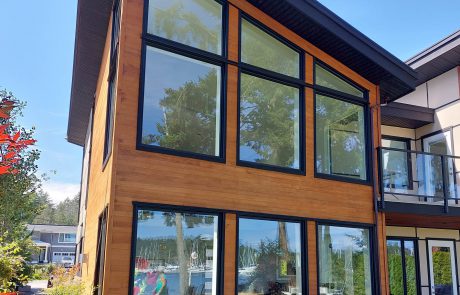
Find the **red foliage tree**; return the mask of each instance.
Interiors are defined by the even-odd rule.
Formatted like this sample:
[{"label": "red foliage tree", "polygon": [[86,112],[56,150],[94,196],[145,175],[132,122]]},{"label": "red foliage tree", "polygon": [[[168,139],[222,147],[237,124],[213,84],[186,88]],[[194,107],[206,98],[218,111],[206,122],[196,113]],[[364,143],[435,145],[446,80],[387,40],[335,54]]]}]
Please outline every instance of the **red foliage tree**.
[{"label": "red foliage tree", "polygon": [[20,152],[36,142],[34,139],[25,139],[21,138],[21,131],[12,129],[10,122],[11,117],[11,113],[17,105],[17,103],[11,95],[5,95],[0,102],[0,175],[7,174],[15,174],[19,171],[15,167],[20,159]]}]

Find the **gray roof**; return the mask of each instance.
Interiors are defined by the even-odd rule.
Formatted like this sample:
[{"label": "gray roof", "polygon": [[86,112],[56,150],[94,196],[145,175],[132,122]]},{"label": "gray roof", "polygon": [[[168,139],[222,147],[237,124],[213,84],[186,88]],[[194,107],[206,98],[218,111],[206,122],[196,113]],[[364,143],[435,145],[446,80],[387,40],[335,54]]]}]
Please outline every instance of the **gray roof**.
[{"label": "gray roof", "polygon": [[34,231],[44,233],[71,233],[76,234],[77,232],[77,226],[58,225],[40,224],[30,224],[26,226],[29,231]]},{"label": "gray roof", "polygon": [[419,78],[416,85],[424,84],[427,81],[444,73],[460,65],[460,30],[459,30],[412,57],[405,62],[418,72]]}]

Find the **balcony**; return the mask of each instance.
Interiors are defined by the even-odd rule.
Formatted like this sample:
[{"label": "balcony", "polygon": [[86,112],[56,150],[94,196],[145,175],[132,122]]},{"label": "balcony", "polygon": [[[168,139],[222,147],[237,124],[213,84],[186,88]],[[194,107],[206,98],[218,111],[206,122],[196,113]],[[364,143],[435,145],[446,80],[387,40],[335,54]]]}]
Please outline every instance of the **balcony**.
[{"label": "balcony", "polygon": [[431,215],[460,215],[460,172],[457,168],[460,164],[460,157],[392,148],[378,148],[380,195],[379,203],[381,211],[392,211],[402,213],[413,213]]}]

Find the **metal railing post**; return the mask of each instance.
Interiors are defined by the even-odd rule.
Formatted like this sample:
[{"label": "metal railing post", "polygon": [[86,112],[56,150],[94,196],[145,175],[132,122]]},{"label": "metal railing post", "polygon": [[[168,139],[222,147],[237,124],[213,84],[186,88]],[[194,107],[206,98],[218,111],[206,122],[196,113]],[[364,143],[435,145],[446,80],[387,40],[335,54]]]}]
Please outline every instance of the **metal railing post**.
[{"label": "metal railing post", "polygon": [[442,178],[442,182],[444,201],[444,213],[448,213],[449,209],[448,198],[448,193],[446,187],[445,162],[444,164],[445,158],[445,157],[441,155],[441,162]]}]

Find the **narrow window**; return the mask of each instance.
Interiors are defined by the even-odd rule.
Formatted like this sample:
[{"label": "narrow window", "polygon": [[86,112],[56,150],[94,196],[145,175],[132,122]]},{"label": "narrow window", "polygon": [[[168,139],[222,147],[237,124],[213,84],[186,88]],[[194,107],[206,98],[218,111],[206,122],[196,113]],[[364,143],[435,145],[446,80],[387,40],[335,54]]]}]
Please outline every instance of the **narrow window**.
[{"label": "narrow window", "polygon": [[219,276],[218,270],[219,252],[219,216],[208,214],[174,211],[167,211],[142,209],[137,211],[136,238],[134,247],[134,273],[132,273],[132,294],[176,294],[180,295],[195,294],[219,294],[217,281]]},{"label": "narrow window", "polygon": [[98,231],[97,245],[96,252],[96,263],[95,270],[94,281],[93,285],[95,286],[94,294],[100,295],[103,294],[103,287],[105,267],[105,258],[106,244],[107,222],[107,209],[105,209],[103,213],[99,216]]},{"label": "narrow window", "polygon": [[418,259],[417,244],[415,240],[402,239],[398,238],[389,238],[387,241],[388,267],[390,287],[390,295],[415,295],[419,294],[418,287],[418,270],[417,272]]},{"label": "narrow window", "polygon": [[386,191],[405,192],[412,189],[412,171],[410,154],[405,151],[410,150],[410,139],[390,137],[382,137],[382,148],[398,149],[396,150],[387,150],[383,149],[382,159],[383,171],[383,184]]},{"label": "narrow window", "polygon": [[319,294],[338,294],[361,295],[369,295],[373,294],[369,229],[365,228],[354,228],[337,226],[319,225],[318,230],[319,282]]},{"label": "narrow window", "polygon": [[239,96],[239,146],[238,163],[245,166],[295,173],[300,173],[304,172],[303,129],[303,90],[304,84],[300,70],[303,61],[300,51],[256,23],[242,17],[240,34],[241,46],[241,66]]},{"label": "narrow window", "polygon": [[251,219],[247,218],[240,218],[238,225],[239,230],[238,235],[238,277],[237,288],[238,294],[303,294],[302,285],[302,260],[301,224],[296,222]]},{"label": "narrow window", "polygon": [[353,179],[362,182],[368,182],[369,178],[368,171],[368,143],[369,136],[366,131],[368,116],[368,109],[363,98],[365,93],[352,85],[348,81],[342,80],[334,74],[325,69],[320,66],[316,65],[315,93],[315,150],[316,158],[315,167],[317,175],[327,175],[336,178]]}]

